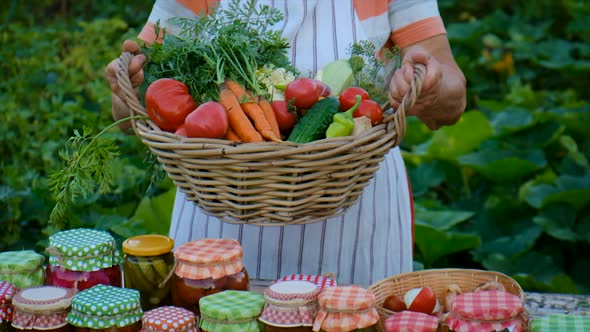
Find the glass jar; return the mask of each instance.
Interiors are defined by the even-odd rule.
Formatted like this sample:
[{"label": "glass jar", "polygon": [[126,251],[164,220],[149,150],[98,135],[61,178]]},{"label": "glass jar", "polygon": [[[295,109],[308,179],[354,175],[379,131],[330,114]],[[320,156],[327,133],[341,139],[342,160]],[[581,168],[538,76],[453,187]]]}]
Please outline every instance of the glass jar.
[{"label": "glass jar", "polygon": [[121,269],[119,265],[121,257],[114,238],[107,232],[97,230],[80,228],[63,231],[57,233],[49,237],[49,247],[45,250],[50,254],[49,263],[46,268],[46,284],[54,286],[84,290],[99,284],[121,287],[122,283]]},{"label": "glass jar", "polygon": [[105,285],[97,285],[77,293],[72,302],[71,310],[67,317],[67,321],[74,327],[74,332],[139,332],[141,328],[141,318],[143,313],[140,303],[140,295],[138,291],[134,289],[121,288]]},{"label": "glass jar", "polygon": [[265,305],[259,319],[264,325],[263,332],[311,332],[313,323],[318,309],[317,298],[320,291],[319,287],[312,282],[296,280],[279,281],[272,284],[265,289],[264,293],[265,301]]},{"label": "glass jar", "polygon": [[199,301],[202,297],[228,290],[249,290],[249,277],[242,260],[243,256],[242,248],[236,240],[230,239],[211,239],[207,238],[188,242],[175,250],[176,266],[172,279],[171,286],[172,299],[173,305],[189,309],[199,316]]},{"label": "glass jar", "polygon": [[169,275],[174,266],[174,255],[172,251],[175,242],[169,237],[160,235],[144,235],[132,237],[124,241],[122,245],[123,252],[125,253],[123,266],[125,287],[137,289],[140,293],[142,310],[149,310],[158,307],[172,304],[170,289],[170,280]]},{"label": "glass jar", "polygon": [[67,332],[71,332],[71,327],[66,321],[66,317],[69,311],[72,299],[75,294],[75,290],[51,286],[41,286],[39,287],[27,288],[19,290],[13,299],[14,313],[12,322],[12,326],[18,331],[44,331]]},{"label": "glass jar", "polygon": [[261,332],[261,326],[257,320],[262,311],[265,303],[264,295],[255,292],[227,290],[201,298],[199,303],[201,311],[200,322],[199,326],[202,332],[222,332],[229,331],[252,332]]},{"label": "glass jar", "polygon": [[9,331],[14,331],[11,325],[11,321],[13,316],[13,312],[12,301],[13,297],[16,292],[16,287],[9,282],[5,281],[0,281],[0,332]]},{"label": "glass jar", "polygon": [[378,313],[375,307],[375,295],[370,291],[358,286],[339,286],[323,290],[318,296],[319,309],[314,321],[313,331],[334,332],[332,331],[346,332],[353,331],[372,332],[377,331],[377,323],[379,319]]},{"label": "glass jar", "polygon": [[43,264],[45,259],[43,255],[39,254],[32,250],[24,250],[22,251],[10,251],[0,253],[0,280],[9,282],[18,288],[22,288],[40,286],[44,284],[44,277]]},{"label": "glass jar", "polygon": [[282,277],[273,283],[284,281],[289,281],[294,280],[305,281],[313,283],[318,287],[320,292],[325,288],[333,287],[338,286],[334,278],[330,276],[326,275],[320,275],[298,274],[287,275]]},{"label": "glass jar", "polygon": [[144,313],[142,319],[142,327],[141,332],[169,331],[180,332],[197,332],[196,318],[193,312],[183,308],[171,306],[163,306],[151,310]]}]

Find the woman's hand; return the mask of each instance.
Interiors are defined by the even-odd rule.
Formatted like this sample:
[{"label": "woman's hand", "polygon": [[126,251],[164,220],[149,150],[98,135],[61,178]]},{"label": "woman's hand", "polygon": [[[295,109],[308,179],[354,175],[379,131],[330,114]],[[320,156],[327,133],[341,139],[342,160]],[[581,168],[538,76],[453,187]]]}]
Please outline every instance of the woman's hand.
[{"label": "woman's hand", "polygon": [[455,62],[447,39],[445,35],[438,35],[402,49],[403,58],[401,67],[394,74],[389,85],[389,102],[394,109],[398,108],[403,97],[409,88],[414,75],[414,65],[418,63],[425,65],[426,71],[421,92],[414,107],[407,114],[416,116],[424,122],[431,130],[435,130],[444,125],[451,125],[458,121],[465,108],[466,102],[466,84],[464,75]]},{"label": "woman's hand", "polygon": [[[105,76],[107,79],[112,92],[112,116],[115,121],[130,116],[129,108],[125,101],[125,98],[121,90],[117,80],[118,63],[117,59],[113,59],[107,66],[105,70]],[[140,53],[140,48],[136,41],[127,40],[123,43],[122,52],[129,52],[134,55],[129,64],[128,70],[130,79],[135,92],[139,97],[139,92],[138,88],[144,80],[143,68],[145,64],[145,55]],[[131,127],[131,121],[126,121],[118,125],[120,129],[125,132],[128,132]]]}]

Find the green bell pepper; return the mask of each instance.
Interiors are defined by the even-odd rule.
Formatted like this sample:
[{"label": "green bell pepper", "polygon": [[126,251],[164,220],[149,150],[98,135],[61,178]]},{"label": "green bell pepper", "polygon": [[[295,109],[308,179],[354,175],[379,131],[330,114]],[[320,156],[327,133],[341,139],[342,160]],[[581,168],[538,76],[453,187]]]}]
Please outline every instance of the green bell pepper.
[{"label": "green bell pepper", "polygon": [[348,136],[352,134],[354,127],[353,115],[354,111],[358,108],[361,102],[361,96],[357,95],[355,105],[348,110],[344,112],[339,112],[333,116],[333,122],[329,126],[326,132],[326,138]]}]

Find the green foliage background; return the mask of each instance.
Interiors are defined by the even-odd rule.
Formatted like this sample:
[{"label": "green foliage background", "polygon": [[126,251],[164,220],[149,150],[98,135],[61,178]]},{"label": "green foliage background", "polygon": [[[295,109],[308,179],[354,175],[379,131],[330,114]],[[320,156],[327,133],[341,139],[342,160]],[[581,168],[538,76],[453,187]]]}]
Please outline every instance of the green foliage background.
[{"label": "green foliage background", "polygon": [[[414,118],[409,118],[409,130],[402,146],[409,171],[416,203],[416,268],[449,267],[472,267],[501,271],[517,279],[525,290],[578,293],[590,292],[590,191],[590,106],[588,96],[590,81],[590,3],[583,1],[510,1],[478,2],[442,0],[439,4],[456,58],[468,79],[468,111],[456,125],[432,132]],[[59,230],[46,222],[55,203],[48,186],[49,175],[65,166],[59,152],[69,146],[68,139],[85,128],[96,133],[112,123],[110,112],[110,92],[102,74],[106,64],[119,54],[122,41],[138,34],[152,7],[141,0],[100,2],[61,0],[10,0],[0,17],[0,155],[0,250],[44,249],[47,236]],[[107,136],[108,142],[118,147],[118,154],[108,166],[112,173],[112,185],[107,194],[98,193],[79,198],[75,208],[68,211],[68,222],[60,227],[91,227],[110,231],[120,239],[136,234],[167,232],[174,195],[173,187],[169,180],[152,181],[153,165],[146,148],[137,138],[112,129]]]}]

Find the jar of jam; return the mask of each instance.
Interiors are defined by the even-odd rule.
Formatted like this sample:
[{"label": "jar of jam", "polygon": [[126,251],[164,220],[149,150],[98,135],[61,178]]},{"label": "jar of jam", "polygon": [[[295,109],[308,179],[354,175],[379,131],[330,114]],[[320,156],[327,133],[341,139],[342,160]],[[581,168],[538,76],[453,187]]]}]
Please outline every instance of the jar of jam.
[{"label": "jar of jam", "polygon": [[334,331],[345,332],[355,331],[360,332],[372,332],[377,331],[377,324],[379,320],[379,316],[375,306],[375,295],[370,291],[358,286],[339,286],[326,289],[318,295],[318,299],[319,309],[314,321],[313,331],[334,332]]},{"label": "jar of jam", "polygon": [[140,296],[138,290],[102,285],[97,285],[77,293],[72,302],[71,310],[67,317],[67,321],[74,327],[74,332],[139,332],[141,328],[141,320],[143,313],[140,303]]},{"label": "jar of jam", "polygon": [[170,289],[169,273],[173,270],[175,260],[172,251],[175,242],[170,237],[159,235],[142,235],[129,238],[123,242],[122,247],[124,253],[125,253],[123,266],[124,274],[125,287],[137,289],[140,293],[141,303],[142,309],[146,311],[161,306],[172,305]]},{"label": "jar of jam", "polygon": [[265,289],[264,294],[266,304],[259,319],[264,325],[263,332],[311,332],[314,319],[316,315],[318,306],[317,299],[320,289],[313,283],[306,281],[293,280],[289,281],[279,281],[272,284]]},{"label": "jar of jam", "polygon": [[403,311],[397,312],[387,318],[383,323],[385,332],[411,331],[432,332],[437,332],[439,327],[439,320],[438,316],[426,314],[426,313],[405,310]]},{"label": "jar of jam", "polygon": [[12,300],[14,295],[16,291],[16,287],[12,284],[6,281],[0,281],[0,332],[13,331],[11,324],[13,313]]},{"label": "jar of jam", "polygon": [[229,290],[207,296],[200,299],[201,316],[200,319],[200,327],[202,332],[222,332],[229,331],[252,332],[258,332],[262,331],[258,320],[265,303],[264,296],[258,293],[247,291],[240,291]]},{"label": "jar of jam", "polygon": [[12,326],[18,331],[44,331],[67,332],[71,332],[71,327],[66,320],[70,307],[72,299],[75,294],[75,290],[73,289],[51,286],[41,286],[39,287],[27,288],[19,290],[13,299],[14,315],[13,314]]},{"label": "jar of jam", "polygon": [[40,286],[44,284],[44,273],[43,264],[45,259],[44,256],[32,250],[25,250],[21,251],[10,251],[0,253],[0,280],[9,282],[18,288],[22,288]]},{"label": "jar of jam", "polygon": [[318,287],[320,292],[326,288],[338,286],[334,278],[330,276],[326,275],[320,275],[298,274],[292,274],[288,275],[282,277],[273,283],[284,281],[289,281],[294,280],[305,281],[313,283]]},{"label": "jar of jam", "polygon": [[171,306],[163,306],[151,310],[144,313],[142,319],[142,327],[141,332],[157,332],[161,331],[174,332],[197,332],[196,318],[193,312],[183,308]]},{"label": "jar of jam", "polygon": [[171,289],[173,305],[189,309],[199,316],[199,299],[205,296],[217,293],[226,290],[249,290],[249,278],[242,261],[243,255],[242,246],[234,239],[213,239],[205,238],[186,243],[175,250],[176,268],[172,278]]},{"label": "jar of jam", "polygon": [[122,278],[121,269],[119,265],[121,257],[114,238],[108,232],[81,228],[62,231],[49,237],[49,247],[45,250],[50,254],[49,263],[46,268],[46,284],[56,286],[84,290],[99,284],[109,285],[118,287],[122,287]]}]

